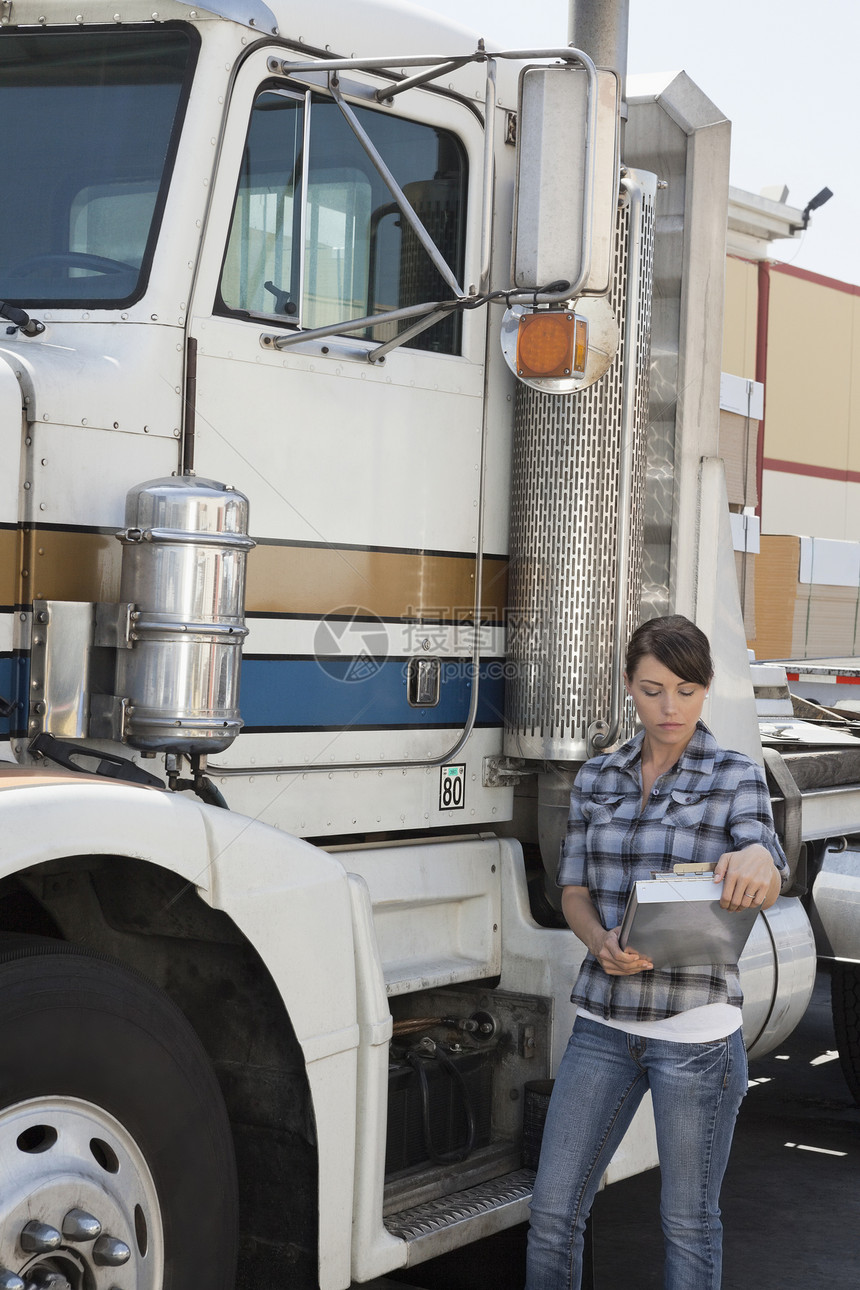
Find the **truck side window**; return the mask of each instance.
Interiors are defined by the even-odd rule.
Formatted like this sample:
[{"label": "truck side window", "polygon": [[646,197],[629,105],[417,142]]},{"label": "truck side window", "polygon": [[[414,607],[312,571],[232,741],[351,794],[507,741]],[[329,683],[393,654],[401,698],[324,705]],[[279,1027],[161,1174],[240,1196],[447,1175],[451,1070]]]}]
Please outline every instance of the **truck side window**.
[{"label": "truck side window", "polygon": [[290,317],[297,315],[299,294],[300,205],[296,198],[300,187],[305,113],[303,98],[274,89],[261,94],[255,103],[244,155],[221,282],[221,297],[228,309]]},{"label": "truck side window", "polygon": [[[224,310],[280,319],[309,329],[452,296],[446,285],[336,104],[327,96],[267,88],[260,93],[253,107],[221,282],[221,306]],[[467,160],[461,144],[449,131],[360,107],[355,109],[364,127],[455,274],[463,276]],[[412,340],[412,347],[446,353],[460,352],[460,318],[454,314]],[[358,335],[377,341],[387,340],[410,323],[380,323]]]},{"label": "truck side window", "polygon": [[68,31],[3,29],[0,62],[0,165],[5,197],[0,207],[0,298],[28,306],[116,308],[139,299],[145,291],[164,209],[199,43],[196,32],[166,26],[149,30],[84,27]]}]

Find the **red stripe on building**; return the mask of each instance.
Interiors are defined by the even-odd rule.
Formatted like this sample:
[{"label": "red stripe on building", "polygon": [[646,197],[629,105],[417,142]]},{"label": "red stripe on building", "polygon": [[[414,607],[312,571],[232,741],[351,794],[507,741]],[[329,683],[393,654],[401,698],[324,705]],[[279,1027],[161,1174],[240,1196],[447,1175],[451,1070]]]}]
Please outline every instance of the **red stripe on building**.
[{"label": "red stripe on building", "polygon": [[860,483],[860,471],[834,468],[762,456],[762,463],[763,469],[772,471],[826,479],[842,482],[849,482]]},{"label": "red stripe on building", "polygon": [[760,519],[762,514],[762,500],[764,457],[765,423],[767,398],[767,368],[770,284],[769,275],[769,264],[763,260],[758,263],[757,286],[757,311],[756,334],[755,380],[763,386],[763,406],[756,447],[756,474],[757,496],[755,513]]},{"label": "red stripe on building", "polygon": [[770,263],[771,270],[786,276],[793,277],[831,289],[852,295],[860,295],[860,286],[776,261]]}]

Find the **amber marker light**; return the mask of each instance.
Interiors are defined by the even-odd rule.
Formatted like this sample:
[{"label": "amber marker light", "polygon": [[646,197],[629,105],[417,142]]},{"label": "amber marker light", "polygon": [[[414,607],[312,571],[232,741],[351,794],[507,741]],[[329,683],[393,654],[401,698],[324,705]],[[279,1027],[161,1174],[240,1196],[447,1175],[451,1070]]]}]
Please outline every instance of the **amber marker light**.
[{"label": "amber marker light", "polygon": [[516,351],[516,367],[518,376],[534,378],[564,378],[584,374],[587,355],[587,321],[571,312],[542,310],[531,313],[523,314],[519,321]]},{"label": "amber marker light", "polygon": [[588,324],[585,318],[575,315],[575,331],[573,365],[573,373],[577,376],[585,375],[588,353]]},{"label": "amber marker light", "polygon": [[519,304],[509,306],[503,315],[499,333],[501,349],[507,366],[522,383],[543,393],[557,395],[577,394],[600,380],[607,372],[616,358],[619,342],[618,324],[608,298],[604,296],[588,296],[569,303],[565,309],[547,309]]}]

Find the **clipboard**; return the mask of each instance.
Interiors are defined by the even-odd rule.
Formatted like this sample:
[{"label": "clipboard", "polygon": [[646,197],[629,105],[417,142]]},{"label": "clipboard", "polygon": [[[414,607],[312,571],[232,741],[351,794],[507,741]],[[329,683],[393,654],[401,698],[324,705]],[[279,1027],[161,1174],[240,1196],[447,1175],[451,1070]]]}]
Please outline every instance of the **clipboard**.
[{"label": "clipboard", "polygon": [[760,911],[756,909],[732,911],[720,907],[721,886],[713,882],[714,864],[677,864],[672,872],[653,873],[652,878],[635,882],[629,895],[619,934],[619,943],[623,949],[630,945],[657,968],[694,966],[710,964],[736,963],[741,955]]}]

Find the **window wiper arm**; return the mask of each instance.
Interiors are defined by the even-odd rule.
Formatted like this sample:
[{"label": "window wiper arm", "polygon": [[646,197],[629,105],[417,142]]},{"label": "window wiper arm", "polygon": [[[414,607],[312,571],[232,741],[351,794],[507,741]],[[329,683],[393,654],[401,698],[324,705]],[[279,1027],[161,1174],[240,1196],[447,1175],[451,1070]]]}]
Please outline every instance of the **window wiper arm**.
[{"label": "window wiper arm", "polygon": [[12,326],[6,329],[7,335],[14,335],[18,329],[26,336],[33,337],[42,334],[45,330],[44,324],[35,319],[31,319],[29,315],[24,310],[0,300],[0,318],[6,319]]}]

